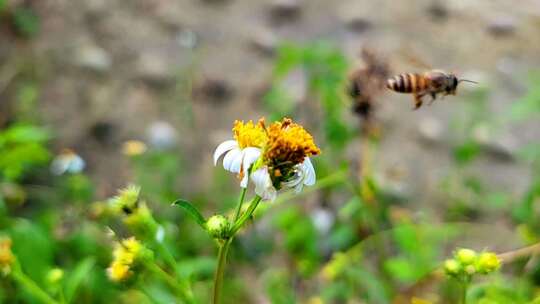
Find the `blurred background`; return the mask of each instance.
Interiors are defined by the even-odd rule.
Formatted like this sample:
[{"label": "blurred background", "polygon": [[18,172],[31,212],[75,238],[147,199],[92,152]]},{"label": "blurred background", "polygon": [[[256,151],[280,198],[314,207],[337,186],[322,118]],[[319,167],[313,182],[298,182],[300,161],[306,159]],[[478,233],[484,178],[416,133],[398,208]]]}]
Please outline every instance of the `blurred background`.
[{"label": "blurred background", "polygon": [[[175,303],[166,286],[151,278],[143,287],[108,282],[105,271],[111,258],[110,226],[118,235],[130,235],[103,214],[103,202],[128,184],[138,184],[157,221],[163,225],[180,273],[192,280],[198,302],[208,303],[215,260],[214,242],[170,202],[180,197],[191,200],[206,216],[233,209],[239,193],[236,178],[211,162],[217,144],[230,138],[234,120],[279,119],[285,115],[306,126],[323,152],[314,160],[319,183],[301,194],[284,193],[275,204],[264,205],[251,227],[234,242],[225,285],[224,303],[409,303],[413,297],[434,303],[457,303],[454,285],[430,274],[458,246],[503,252],[539,242],[540,230],[540,1],[454,0],[375,1],[273,0],[131,0],[0,0],[0,229],[13,240],[13,249],[24,270],[38,283],[46,284],[46,275],[53,266],[65,269],[67,281],[75,281],[70,300],[75,303]],[[478,283],[470,293],[471,303],[530,303],[540,291],[540,262],[533,257],[505,267],[502,273]],[[412,96],[384,89],[385,79],[396,74],[422,72],[437,68],[480,83],[461,83],[455,96],[448,96],[413,112]],[[6,280],[0,282],[0,303],[34,303],[32,297]],[[360,92],[350,91],[355,83]]]}]

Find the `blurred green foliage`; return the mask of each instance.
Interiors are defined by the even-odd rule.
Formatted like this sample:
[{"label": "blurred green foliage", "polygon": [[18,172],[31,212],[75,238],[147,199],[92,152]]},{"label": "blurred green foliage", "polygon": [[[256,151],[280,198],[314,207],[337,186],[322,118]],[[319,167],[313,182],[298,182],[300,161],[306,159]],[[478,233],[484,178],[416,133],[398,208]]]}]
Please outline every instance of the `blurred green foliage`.
[{"label": "blurred green foliage", "polygon": [[[441,216],[430,210],[415,210],[414,197],[392,197],[388,184],[383,182],[377,158],[368,158],[369,171],[358,173],[356,160],[347,159],[361,139],[349,122],[344,91],[348,61],[338,49],[322,42],[305,45],[285,44],[278,49],[272,88],[265,97],[265,106],[272,120],[283,116],[304,117],[314,126],[321,126],[314,133],[324,134],[323,156],[315,160],[319,183],[301,194],[285,193],[273,204],[262,206],[255,219],[260,224],[240,235],[231,249],[223,297],[225,303],[252,303],[262,301],[274,303],[379,303],[409,303],[414,296],[437,293],[441,303],[456,303],[459,286],[436,277],[436,270],[458,241],[472,233],[474,222],[462,225],[454,223],[480,219],[492,224],[492,215],[511,218],[524,243],[537,243],[540,239],[540,216],[537,211],[540,200],[540,143],[532,142],[517,155],[514,160],[531,168],[530,183],[523,193],[491,187],[484,177],[470,169],[487,154],[485,145],[475,135],[479,127],[496,134],[502,120],[489,110],[490,91],[483,87],[466,95],[468,102],[451,123],[452,139],[447,153],[451,162],[448,174],[437,181],[440,197],[430,198],[445,213]],[[181,209],[169,206],[178,197],[187,197],[205,218],[234,206],[238,194],[229,175],[220,170],[213,171],[202,186],[196,188],[189,171],[192,165],[181,148],[159,149],[151,147],[140,155],[126,156],[131,180],[114,182],[122,185],[131,182],[141,186],[141,194],[134,207],[120,216],[111,213],[109,199],[90,176],[82,173],[53,176],[46,169],[52,158],[49,146],[53,133],[40,125],[34,111],[39,94],[39,84],[25,81],[16,91],[16,119],[0,131],[0,230],[13,240],[13,251],[26,274],[53,297],[63,299],[61,303],[176,303],[179,294],[160,274],[139,269],[133,280],[115,284],[108,279],[106,270],[113,258],[113,241],[135,234],[154,254],[156,264],[174,279],[181,280],[191,286],[197,303],[209,303],[214,269],[216,265],[213,241]],[[497,276],[473,283],[468,294],[469,303],[534,303],[540,284],[540,262],[525,258],[514,263]],[[528,93],[512,106],[510,122],[517,123],[533,118],[540,112],[540,78],[533,73]],[[37,303],[35,296],[3,276],[0,280],[0,303]],[[283,82],[295,69],[304,74],[307,82],[306,100],[294,101]],[[39,19],[27,10],[18,17],[21,30],[31,35],[39,30]],[[154,225],[150,233],[134,229],[126,219],[136,214],[136,208],[150,212],[140,216]],[[64,270],[64,277],[57,287],[47,281],[47,274],[56,267]],[[385,146],[371,139],[360,151],[376,155]],[[314,209],[324,210],[326,218],[314,216]],[[7,3],[0,0],[0,10],[8,11]]]},{"label": "blurred green foliage", "polygon": [[[347,60],[339,50],[325,43],[320,42],[302,46],[291,44],[284,44],[278,49],[274,72],[275,83],[265,98],[265,103],[270,113],[272,113],[271,119],[275,120],[285,116],[294,116],[300,111],[299,106],[319,101],[322,109],[321,125],[328,143],[337,148],[343,148],[352,136],[352,130],[345,122],[344,114],[346,102],[344,98],[344,85],[348,64]],[[296,101],[291,98],[283,87],[283,79],[295,69],[299,69],[305,75],[307,83],[307,93],[306,100]]]},{"label": "blurred green foliage", "polygon": [[45,146],[50,138],[49,132],[45,129],[34,125],[16,124],[0,132],[0,174],[3,179],[9,181],[18,181],[27,173],[38,166],[47,164],[50,158],[50,154],[48,150]]}]

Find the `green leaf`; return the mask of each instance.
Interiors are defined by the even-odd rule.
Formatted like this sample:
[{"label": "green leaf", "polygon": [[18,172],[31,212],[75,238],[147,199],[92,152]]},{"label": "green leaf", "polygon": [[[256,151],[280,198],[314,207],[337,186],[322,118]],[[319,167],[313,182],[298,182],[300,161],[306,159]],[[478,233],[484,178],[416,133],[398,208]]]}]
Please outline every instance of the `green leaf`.
[{"label": "green leaf", "polygon": [[205,225],[206,221],[204,217],[202,215],[191,203],[187,201],[182,199],[178,199],[172,203],[172,205],[176,205],[182,208],[186,211],[187,211],[190,216],[204,229],[206,229]]},{"label": "green leaf", "polygon": [[393,258],[386,260],[384,265],[387,271],[392,274],[392,276],[401,282],[406,283],[410,283],[415,281],[420,278],[423,273],[418,271],[418,269],[412,262],[405,258],[401,257],[397,257]]},{"label": "green leaf", "polygon": [[87,275],[93,267],[95,263],[95,258],[89,257],[82,261],[78,264],[70,275],[66,283],[65,292],[65,297],[67,303],[71,303],[79,287],[87,277]]}]

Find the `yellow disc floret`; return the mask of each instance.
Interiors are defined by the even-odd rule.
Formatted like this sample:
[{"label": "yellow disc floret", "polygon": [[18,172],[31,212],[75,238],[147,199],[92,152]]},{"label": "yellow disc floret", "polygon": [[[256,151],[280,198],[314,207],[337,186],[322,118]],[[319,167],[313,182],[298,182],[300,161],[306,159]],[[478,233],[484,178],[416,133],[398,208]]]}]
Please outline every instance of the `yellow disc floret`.
[{"label": "yellow disc floret", "polygon": [[243,149],[247,147],[255,147],[262,148],[266,144],[267,140],[267,136],[265,130],[264,123],[264,119],[261,118],[256,125],[252,120],[245,123],[243,121],[235,120],[234,126],[232,130],[234,134],[234,139],[237,141],[240,148]]},{"label": "yellow disc floret", "polygon": [[107,273],[109,277],[112,281],[117,282],[123,281],[130,277],[132,273],[131,269],[136,260],[140,259],[141,251],[144,249],[141,243],[133,237],[122,240],[121,242],[116,243],[113,252],[113,260],[110,265],[107,269]]},{"label": "yellow disc floret", "polygon": [[0,238],[0,272],[4,274],[6,274],[10,272],[11,268],[11,266],[15,260],[15,258],[11,250],[11,246],[12,244],[11,239],[7,238]]},{"label": "yellow disc floret", "polygon": [[113,261],[110,266],[107,270],[107,274],[110,279],[115,282],[119,282],[125,280],[131,276],[131,272],[129,266],[120,262],[121,261]]},{"label": "yellow disc floret", "polygon": [[304,161],[305,157],[319,154],[320,150],[315,144],[312,136],[301,126],[292,122],[292,120],[288,118],[284,118],[281,122],[276,122],[269,126],[267,130],[268,136],[268,143],[264,151],[263,158],[267,164],[275,164],[279,165],[284,164],[296,165]]}]

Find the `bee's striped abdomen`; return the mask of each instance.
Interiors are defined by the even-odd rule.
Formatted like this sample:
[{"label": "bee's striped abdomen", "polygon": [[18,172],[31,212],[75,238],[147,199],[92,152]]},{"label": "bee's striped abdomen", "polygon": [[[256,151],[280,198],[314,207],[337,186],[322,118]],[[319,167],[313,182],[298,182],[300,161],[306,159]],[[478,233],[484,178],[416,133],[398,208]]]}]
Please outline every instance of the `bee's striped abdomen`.
[{"label": "bee's striped abdomen", "polygon": [[406,93],[412,93],[424,90],[426,84],[425,80],[422,75],[410,73],[402,73],[404,74],[397,75],[387,80],[387,88],[397,92]]}]

